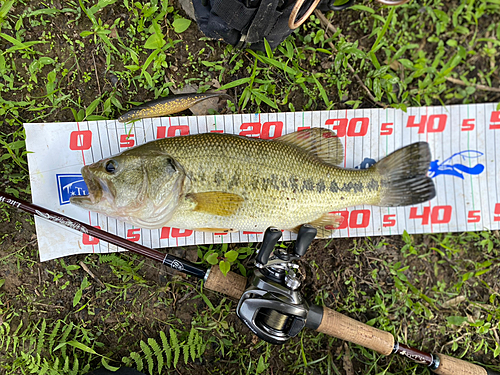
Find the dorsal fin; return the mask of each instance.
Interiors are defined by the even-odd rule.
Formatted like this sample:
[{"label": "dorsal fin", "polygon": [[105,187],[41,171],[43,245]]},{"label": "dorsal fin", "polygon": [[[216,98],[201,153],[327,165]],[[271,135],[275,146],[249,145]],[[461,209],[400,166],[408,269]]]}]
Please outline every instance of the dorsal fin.
[{"label": "dorsal fin", "polygon": [[335,133],[327,129],[319,128],[313,128],[309,129],[306,129],[285,135],[273,140],[294,145],[314,155],[318,158],[326,163],[334,165],[338,165],[343,162],[344,154],[343,145]]}]

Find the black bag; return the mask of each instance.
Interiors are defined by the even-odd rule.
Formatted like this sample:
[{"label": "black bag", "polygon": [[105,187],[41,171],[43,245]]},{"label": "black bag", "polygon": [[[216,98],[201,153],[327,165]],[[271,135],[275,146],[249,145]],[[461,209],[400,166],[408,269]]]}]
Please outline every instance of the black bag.
[{"label": "black bag", "polygon": [[[201,31],[208,37],[216,39],[221,39],[230,44],[242,48],[250,48],[256,50],[265,50],[264,39],[268,41],[270,47],[274,49],[288,36],[294,31],[289,26],[289,19],[296,2],[288,0],[191,0],[194,10],[195,18]],[[323,11],[344,9],[352,5],[355,0],[351,0],[339,6],[334,6],[334,0],[321,0],[316,8]],[[305,0],[298,13],[296,20],[301,19],[314,4],[314,0]]]}]

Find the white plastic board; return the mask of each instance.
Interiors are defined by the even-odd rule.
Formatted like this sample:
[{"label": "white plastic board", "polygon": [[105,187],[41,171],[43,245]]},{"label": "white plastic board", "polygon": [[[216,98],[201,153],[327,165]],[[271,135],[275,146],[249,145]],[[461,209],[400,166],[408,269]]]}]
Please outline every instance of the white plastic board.
[{"label": "white plastic board", "polygon": [[[146,119],[131,125],[122,124],[114,120],[72,123],[25,124],[29,166],[33,203],[61,213],[149,247],[166,247],[229,242],[257,242],[262,240],[262,234],[251,232],[212,234],[174,228],[144,230],[102,215],[86,211],[69,204],[69,195],[85,193],[86,186],[80,174],[81,167],[120,152],[129,147],[159,138],[207,132],[223,132],[263,138],[273,138],[307,127],[324,127],[336,131],[344,146],[345,152],[344,168],[365,167],[401,147],[417,141],[429,141],[433,162],[429,172],[436,185],[437,195],[432,201],[410,207],[384,208],[365,206],[352,207],[340,212],[345,218],[341,227],[333,234],[334,238],[401,234],[405,230],[409,233],[425,233],[471,231],[500,228],[500,177],[497,153],[500,157],[500,112],[496,103],[437,107],[409,108],[407,112],[391,109],[368,109],[287,113],[178,117]],[[117,251],[116,247],[38,218],[36,224],[41,261],[73,254]],[[284,232],[283,240],[294,239],[294,234]]]}]

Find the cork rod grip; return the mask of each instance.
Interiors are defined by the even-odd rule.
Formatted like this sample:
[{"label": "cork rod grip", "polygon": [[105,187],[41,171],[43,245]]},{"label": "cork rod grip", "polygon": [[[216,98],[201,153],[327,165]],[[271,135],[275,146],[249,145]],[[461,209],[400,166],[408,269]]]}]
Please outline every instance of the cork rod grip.
[{"label": "cork rod grip", "polygon": [[247,278],[232,272],[228,272],[226,276],[222,273],[217,265],[213,265],[211,269],[208,277],[205,283],[206,288],[226,295],[238,300],[246,289]]},{"label": "cork rod grip", "polygon": [[384,355],[388,355],[392,353],[394,348],[394,336],[388,332],[383,331],[357,321],[328,308],[324,307],[322,320],[317,330],[318,331],[337,338],[354,343],[373,350]]},{"label": "cork rod grip", "polygon": [[433,370],[433,372],[439,375],[484,375],[493,374],[495,373],[488,372],[485,368],[456,358],[441,354],[437,354],[440,360],[440,364],[436,370]]}]

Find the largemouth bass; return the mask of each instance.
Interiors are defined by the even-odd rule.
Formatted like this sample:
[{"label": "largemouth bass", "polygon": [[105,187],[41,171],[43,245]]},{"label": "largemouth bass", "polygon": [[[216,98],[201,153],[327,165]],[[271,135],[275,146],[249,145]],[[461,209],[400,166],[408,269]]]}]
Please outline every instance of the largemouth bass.
[{"label": "largemouth bass", "polygon": [[226,134],[211,133],[160,139],[136,147],[82,168],[82,174],[89,191],[89,196],[73,196],[70,202],[86,209],[102,213],[143,228],[153,229],[167,226],[211,232],[252,231],[263,231],[269,226],[296,231],[303,224],[308,223],[317,228],[319,237],[326,237],[341,223],[342,217],[329,212],[361,204],[388,206],[412,205],[430,200],[435,196],[435,186],[427,174],[431,157],[428,144],[424,142],[415,143],[399,149],[365,170],[344,169],[336,166],[343,161],[343,146],[333,132],[318,127],[293,133],[271,140],[256,139]]},{"label": "largemouth bass", "polygon": [[139,106],[133,108],[118,118],[118,122],[126,122],[139,119],[158,117],[181,112],[207,99],[218,97],[222,97],[234,101],[234,100],[231,96],[221,92],[210,92],[212,93],[189,94],[175,95],[147,102]]}]

